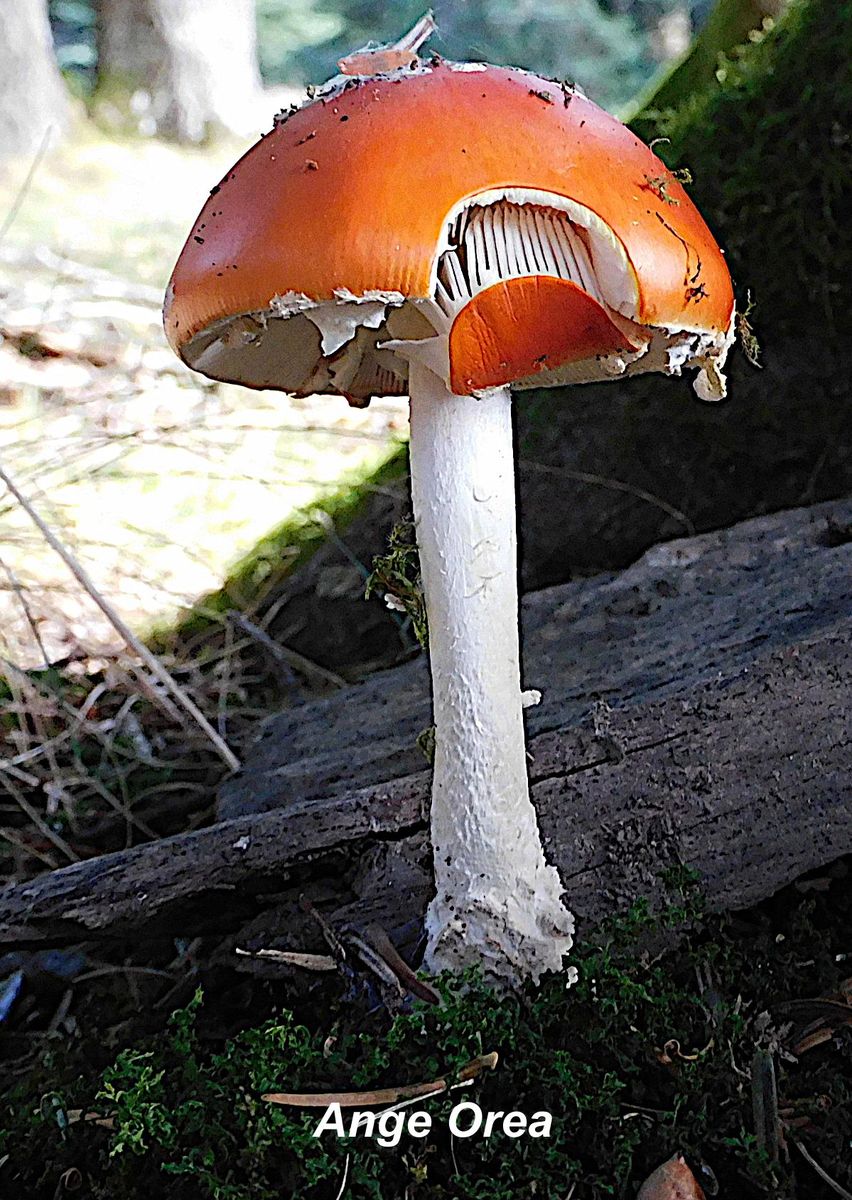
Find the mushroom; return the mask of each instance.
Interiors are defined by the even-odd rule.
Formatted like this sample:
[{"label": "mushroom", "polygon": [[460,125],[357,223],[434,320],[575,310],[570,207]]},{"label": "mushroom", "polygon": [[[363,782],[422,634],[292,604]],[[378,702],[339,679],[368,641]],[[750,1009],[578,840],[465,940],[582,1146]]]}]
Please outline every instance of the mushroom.
[{"label": "mushroom", "polygon": [[519,660],[515,498],[510,389],[697,369],[696,392],[705,399],[724,395],[723,363],[733,335],[733,291],[722,253],[678,180],[629,130],[574,89],[516,69],[433,59],[377,75],[338,76],[254,145],[210,194],[175,267],[166,297],[165,324],[170,344],[189,366],[216,379],[304,395],[333,392],[360,406],[376,395],[410,395],[412,494],[428,620],[436,741],[431,816],[436,892],[427,915],[427,964],[434,969],[480,963],[488,976],[512,983],[560,968],[574,929],[556,869],[546,861],[527,782]]}]

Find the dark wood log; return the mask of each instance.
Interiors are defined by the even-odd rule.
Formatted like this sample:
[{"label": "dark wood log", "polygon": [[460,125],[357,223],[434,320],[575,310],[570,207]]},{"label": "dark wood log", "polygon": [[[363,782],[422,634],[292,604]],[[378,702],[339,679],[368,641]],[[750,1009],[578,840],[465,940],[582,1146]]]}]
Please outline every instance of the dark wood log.
[{"label": "dark wood log", "polygon": [[177,835],[127,850],[84,861],[0,892],[0,943],[6,947],[66,943],[97,937],[158,938],[232,928],[257,906],[254,898],[282,893],[293,884],[294,870],[320,860],[356,853],[358,842],[377,835],[400,835],[423,823],[423,809],[428,797],[428,772],[386,785],[347,793],[326,801],[308,800],[284,810],[225,821],[189,834]]},{"label": "dark wood log", "polygon": [[[804,873],[852,851],[852,742],[849,715],[852,674],[852,577],[849,548],[852,503],[765,517],[741,527],[656,548],[625,573],[571,584],[530,598],[526,614],[527,680],[547,690],[546,702],[530,714],[531,787],[549,854],[562,873],[570,908],[589,921],[658,889],[661,870],[680,861],[698,870],[709,905],[728,909],[757,901]],[[419,918],[427,899],[428,874],[390,871],[382,889],[382,852],[407,865],[423,859],[428,780],[411,735],[429,721],[423,672],[414,664],[269,722],[245,770],[225,788],[221,805],[228,818],[209,828],[74,865],[0,893],[0,939],[7,945],[40,945],[102,937],[134,939],[233,931],[309,879],[324,875],[348,912],[383,903],[402,918]]]},{"label": "dark wood log", "polygon": [[[843,626],[852,613],[852,542],[852,500],[774,514],[716,532],[655,546],[626,570],[578,580],[526,596],[523,602],[523,670],[525,687],[542,689],[543,703],[526,711],[528,735],[574,727],[590,719],[603,732],[609,706],[616,711],[670,695],[698,699],[702,688],[722,675],[736,676],[775,651]],[[400,668],[372,675],[363,683],[315,703],[285,711],[264,723],[240,773],[222,787],[218,816],[228,818],[380,783],[422,770],[425,764],[415,738],[431,722],[427,665],[422,657]]]}]

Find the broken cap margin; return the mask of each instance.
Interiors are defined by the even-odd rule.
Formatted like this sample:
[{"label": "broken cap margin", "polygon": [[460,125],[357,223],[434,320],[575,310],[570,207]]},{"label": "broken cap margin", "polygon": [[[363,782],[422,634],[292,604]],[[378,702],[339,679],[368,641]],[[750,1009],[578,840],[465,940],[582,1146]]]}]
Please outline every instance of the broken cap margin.
[{"label": "broken cap margin", "polygon": [[[181,253],[168,289],[164,317],[168,340],[188,365],[214,378],[304,395],[335,391],[362,405],[373,395],[405,394],[411,351],[463,393],[498,385],[537,386],[698,367],[698,393],[709,399],[725,394],[721,368],[732,338],[734,304],[730,277],[721,250],[680,183],[651,151],[622,124],[576,91],[517,69],[432,60],[377,76],[339,77],[255,144],[212,191]],[[518,369],[526,374],[494,379],[449,360],[453,340],[463,355],[460,321],[521,328]],[[499,275],[483,286],[485,259],[466,251],[467,295],[449,312],[438,289],[447,255],[457,249],[477,210],[493,209],[490,224]],[[597,349],[564,333],[578,313],[608,332]],[[574,264],[556,275],[544,252],[555,236],[575,246]],[[548,216],[550,233],[537,230],[532,214]],[[565,321],[560,324],[553,303],[565,302]],[[469,245],[483,243],[475,229]]]}]

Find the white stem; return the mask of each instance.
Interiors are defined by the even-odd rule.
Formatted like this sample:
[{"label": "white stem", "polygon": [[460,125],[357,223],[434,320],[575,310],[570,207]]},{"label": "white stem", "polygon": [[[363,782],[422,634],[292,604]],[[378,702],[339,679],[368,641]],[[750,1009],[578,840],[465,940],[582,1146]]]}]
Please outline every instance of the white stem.
[{"label": "white stem", "polygon": [[506,387],[480,398],[454,396],[431,370],[410,362],[412,495],[428,620],[436,742],[431,821],[437,894],[427,913],[427,964],[434,970],[480,963],[487,973],[513,982],[561,967],[562,956],[570,947],[573,921],[561,903],[562,886],[555,868],[546,865],[527,779],[519,658],[516,518],[510,393]]}]

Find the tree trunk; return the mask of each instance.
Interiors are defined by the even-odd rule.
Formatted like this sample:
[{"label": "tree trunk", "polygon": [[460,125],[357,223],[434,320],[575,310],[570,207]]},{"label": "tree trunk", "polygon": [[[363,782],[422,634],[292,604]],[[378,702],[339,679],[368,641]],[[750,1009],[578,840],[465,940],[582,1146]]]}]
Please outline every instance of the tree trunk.
[{"label": "tree trunk", "polygon": [[48,20],[46,0],[4,0],[2,7],[2,35],[0,39],[0,159],[34,152],[51,130],[58,134],[66,128],[69,118],[69,104],[63,81],[55,60],[52,38]]},{"label": "tree trunk", "polygon": [[[751,31],[760,29],[766,17],[777,18],[783,10],[788,0],[718,0],[708,19],[704,28],[683,56],[652,83],[650,88],[640,100],[636,112],[637,116],[644,109],[662,110],[676,107],[694,93],[713,83],[721,58],[748,41]],[[663,21],[663,29],[673,27]]]},{"label": "tree trunk", "polygon": [[692,26],[689,6],[684,0],[681,0],[659,16],[651,32],[651,43],[654,56],[658,63],[669,63],[674,59],[680,59],[687,51],[691,42]]},{"label": "tree trunk", "polygon": [[197,143],[224,131],[240,134],[256,131],[255,107],[262,88],[258,69],[254,0],[99,0],[98,37],[99,56],[97,106],[100,115],[117,126],[132,124],[140,133],[170,137],[182,142]]},{"label": "tree trunk", "polygon": [[98,64],[98,86],[137,88],[145,83],[150,84],[161,68],[162,46],[153,22],[150,5],[144,0],[99,0],[97,16]]}]

